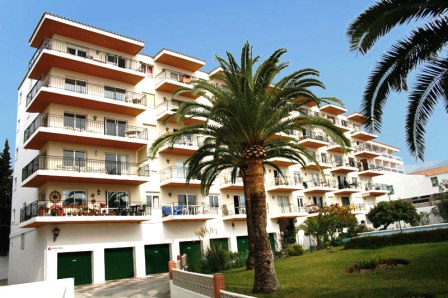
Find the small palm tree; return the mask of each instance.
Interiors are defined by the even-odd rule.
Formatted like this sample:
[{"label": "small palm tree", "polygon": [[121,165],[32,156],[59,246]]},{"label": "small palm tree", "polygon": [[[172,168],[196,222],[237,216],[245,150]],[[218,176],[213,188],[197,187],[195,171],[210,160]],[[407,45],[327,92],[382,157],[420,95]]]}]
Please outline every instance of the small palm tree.
[{"label": "small palm tree", "polygon": [[207,101],[183,103],[176,113],[178,123],[182,124],[188,117],[205,117],[205,123],[187,126],[161,136],[150,147],[151,156],[155,156],[161,146],[167,143],[174,144],[175,140],[182,136],[201,135],[205,137],[203,145],[185,162],[189,169],[187,181],[200,174],[202,178],[202,191],[207,194],[215,179],[224,171],[231,171],[232,182],[239,176],[243,177],[248,212],[247,217],[248,231],[254,246],[253,251],[255,271],[253,292],[270,292],[278,289],[279,285],[276,274],[267,232],[266,197],[264,181],[264,166],[268,165],[273,167],[281,173],[281,169],[268,160],[277,157],[287,158],[304,165],[305,157],[316,162],[313,156],[293,138],[278,138],[279,133],[290,135],[303,128],[319,127],[344,148],[350,145],[349,140],[329,121],[320,117],[303,115],[299,110],[302,105],[313,101],[334,102],[334,99],[318,99],[309,88],[325,86],[317,79],[318,72],[311,69],[303,69],[286,76],[274,83],[276,76],[287,67],[288,63],[280,63],[280,58],[287,51],[283,49],[277,50],[255,70],[254,66],[260,58],[252,56],[252,48],[247,42],[242,49],[240,65],[231,54],[227,52],[227,60],[216,57],[223,71],[211,77],[225,84],[216,84],[210,81],[195,81],[192,87],[179,89],[176,94],[187,92],[202,95]]},{"label": "small palm tree", "polygon": [[379,38],[385,35],[394,27],[414,21],[422,21],[421,25],[415,29],[406,37],[392,45],[389,51],[382,56],[369,78],[364,94],[362,104],[362,112],[367,121],[367,128],[371,131],[380,131],[384,107],[390,92],[399,92],[407,90],[407,79],[410,72],[423,64],[422,72],[417,75],[415,84],[410,92],[406,118],[406,140],[410,151],[417,159],[424,160],[425,143],[424,139],[425,129],[428,119],[432,114],[435,106],[439,100],[443,100],[446,112],[448,112],[448,59],[446,54],[448,39],[448,2],[444,0],[383,0],[374,4],[359,15],[350,25],[347,31],[351,50],[358,53],[366,54]]},{"label": "small palm tree", "polygon": [[331,229],[334,224],[334,219],[332,215],[328,213],[320,213],[316,216],[307,218],[302,225],[297,228],[303,230],[308,234],[312,236],[316,241],[316,245],[317,249],[321,249],[330,242],[331,234]]}]

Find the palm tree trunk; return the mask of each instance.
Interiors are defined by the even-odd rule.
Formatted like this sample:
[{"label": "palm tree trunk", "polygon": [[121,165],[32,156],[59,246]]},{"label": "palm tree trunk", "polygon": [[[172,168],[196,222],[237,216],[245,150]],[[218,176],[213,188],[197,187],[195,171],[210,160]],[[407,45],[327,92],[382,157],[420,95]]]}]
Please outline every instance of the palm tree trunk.
[{"label": "palm tree trunk", "polygon": [[253,225],[251,220],[252,216],[250,194],[249,190],[247,186],[246,187],[247,183],[245,176],[243,176],[244,193],[245,197],[246,220],[249,245],[249,251],[248,256],[246,262],[246,270],[250,270],[254,269],[254,264],[255,262],[254,257],[255,245],[253,235]]},{"label": "palm tree trunk", "polygon": [[266,203],[266,198],[264,180],[264,171],[261,159],[251,158],[248,162],[247,185],[249,193],[251,208],[251,217],[247,219],[252,221],[254,249],[255,271],[253,291],[255,293],[265,293],[274,291],[279,288],[279,283],[277,279],[274,264],[274,260],[270,245],[266,228],[267,224]]}]

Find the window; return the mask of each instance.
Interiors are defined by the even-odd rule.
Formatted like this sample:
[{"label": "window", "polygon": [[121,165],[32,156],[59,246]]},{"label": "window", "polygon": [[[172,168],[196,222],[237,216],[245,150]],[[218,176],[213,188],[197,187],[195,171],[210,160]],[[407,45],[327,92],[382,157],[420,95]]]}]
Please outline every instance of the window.
[{"label": "window", "polygon": [[73,45],[68,45],[67,48],[67,53],[69,53],[69,54],[85,58],[87,57],[87,49],[85,48]]},{"label": "window", "polygon": [[16,209],[11,210],[13,211],[12,214],[12,223],[15,223]]},{"label": "window", "polygon": [[209,195],[209,199],[210,207],[214,207],[218,208],[219,206],[219,196],[217,195]]},{"label": "window", "polygon": [[107,174],[116,175],[126,175],[128,172],[129,165],[127,161],[128,161],[128,159],[127,155],[116,154],[112,153],[106,153],[105,156],[105,165],[106,169],[105,169]]},{"label": "window", "polygon": [[85,167],[86,165],[86,152],[82,151],[70,150],[63,150],[63,165],[67,167],[73,167],[71,166],[81,167]]},{"label": "window", "polygon": [[321,196],[317,196],[319,197],[313,197],[313,201],[314,205],[315,205],[320,208],[323,208],[323,200]]},{"label": "window", "polygon": [[291,207],[289,203],[289,197],[287,196],[279,196],[277,197],[278,201],[278,206],[280,209],[281,213],[286,213],[291,212]]},{"label": "window", "polygon": [[20,149],[16,148],[15,153],[15,159],[17,162],[19,151],[19,150]]},{"label": "window", "polygon": [[246,197],[242,196],[235,195],[234,198],[234,204],[235,214],[246,214],[245,203],[245,198]]},{"label": "window", "polygon": [[64,206],[69,205],[85,205],[88,203],[87,200],[87,191],[85,190],[63,190],[63,204]]},{"label": "window", "polygon": [[433,177],[429,178],[431,179],[432,186],[434,187],[439,186],[438,177]]},{"label": "window", "polygon": [[108,86],[104,86],[104,95],[107,99],[108,98],[116,100],[124,101],[126,92],[126,90],[124,89]]},{"label": "window", "polygon": [[65,90],[71,91],[79,93],[87,93],[87,83],[84,81],[66,78],[65,79],[65,84],[64,86]]},{"label": "window", "polygon": [[19,94],[18,101],[18,105],[22,104],[21,103],[22,97],[22,90]]},{"label": "window", "polygon": [[300,172],[296,171],[294,171],[293,174],[294,182],[296,185],[300,183],[301,181],[301,177]]},{"label": "window", "polygon": [[159,194],[155,194],[147,193],[146,196],[146,203],[149,208],[160,208]]},{"label": "window", "polygon": [[105,134],[108,135],[124,137],[126,132],[127,122],[113,119],[106,119],[105,122]]},{"label": "window", "polygon": [[394,189],[393,185],[388,185],[388,188],[389,194],[394,194]]},{"label": "window", "polygon": [[343,165],[343,161],[342,156],[337,155],[333,155],[334,161],[337,166],[341,166]]},{"label": "window", "polygon": [[124,68],[126,67],[126,60],[122,57],[117,56],[115,55],[107,54],[107,63],[110,64],[115,65],[119,67]]},{"label": "window", "polygon": [[348,197],[341,197],[342,205],[343,206],[349,206],[350,204],[350,198]]},{"label": "window", "polygon": [[298,206],[299,207],[304,207],[303,201],[303,197],[298,196],[297,198]]},{"label": "window", "polygon": [[23,234],[25,233],[21,234],[21,250],[24,250],[25,248],[25,234]]},{"label": "window", "polygon": [[75,114],[71,113],[64,113],[64,127],[78,130],[85,130],[86,128],[86,116],[82,115]]},{"label": "window", "polygon": [[197,205],[196,195],[194,194],[178,194],[178,204],[181,205]]},{"label": "window", "polygon": [[17,188],[17,177],[14,177],[14,190],[18,189]]},{"label": "window", "polygon": [[327,163],[328,162],[327,159],[327,154],[325,153],[321,153],[321,162],[323,163]]},{"label": "window", "polygon": [[124,191],[106,191],[106,195],[107,205],[109,209],[116,209],[119,214],[120,210],[125,209],[128,207],[129,201],[129,196],[128,192]]}]

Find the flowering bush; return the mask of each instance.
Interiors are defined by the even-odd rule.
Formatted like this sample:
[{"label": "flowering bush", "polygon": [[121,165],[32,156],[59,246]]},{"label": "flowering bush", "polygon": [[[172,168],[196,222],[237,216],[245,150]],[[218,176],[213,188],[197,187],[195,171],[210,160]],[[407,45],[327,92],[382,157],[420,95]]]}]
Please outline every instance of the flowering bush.
[{"label": "flowering bush", "polygon": [[106,208],[106,204],[104,203],[100,203],[100,207],[102,208]]}]

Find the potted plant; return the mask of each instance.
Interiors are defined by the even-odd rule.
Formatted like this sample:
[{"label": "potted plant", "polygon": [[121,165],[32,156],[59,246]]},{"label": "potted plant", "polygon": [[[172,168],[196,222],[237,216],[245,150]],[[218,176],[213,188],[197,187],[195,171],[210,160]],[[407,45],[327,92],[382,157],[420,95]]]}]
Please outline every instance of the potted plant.
[{"label": "potted plant", "polygon": [[38,216],[43,216],[44,214],[44,208],[42,207],[40,207],[38,211]]}]

